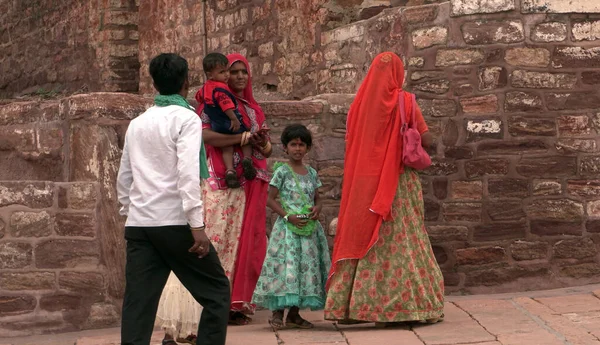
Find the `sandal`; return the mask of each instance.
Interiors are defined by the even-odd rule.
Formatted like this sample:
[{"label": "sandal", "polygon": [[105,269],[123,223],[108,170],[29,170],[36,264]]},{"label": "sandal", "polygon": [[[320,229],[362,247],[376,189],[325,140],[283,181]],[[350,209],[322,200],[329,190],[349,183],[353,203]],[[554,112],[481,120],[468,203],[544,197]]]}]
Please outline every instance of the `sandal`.
[{"label": "sandal", "polygon": [[310,329],[314,328],[314,324],[310,323],[310,322],[297,315],[296,319],[292,322],[289,318],[287,319],[286,320],[286,326],[290,328],[309,329]]},{"label": "sandal", "polygon": [[251,180],[255,179],[257,175],[257,171],[253,165],[252,158],[248,157],[247,157],[242,160],[243,173],[246,180]]},{"label": "sandal", "polygon": [[163,339],[162,341],[162,345],[178,345],[176,341],[172,339]]},{"label": "sandal", "polygon": [[231,312],[230,315],[228,323],[230,325],[242,326],[243,325],[248,325],[252,320],[251,318],[247,316],[240,312]]},{"label": "sandal", "polygon": [[237,177],[237,174],[235,170],[227,170],[225,176],[225,180],[227,187],[233,189],[238,188],[240,187],[240,183]]},{"label": "sandal", "polygon": [[190,335],[185,338],[177,338],[177,343],[186,343],[195,345],[196,343],[197,337],[194,335]]},{"label": "sandal", "polygon": [[272,316],[268,321],[271,326],[274,330],[278,330],[283,328],[284,327],[283,318],[284,312],[282,311],[275,311]]},{"label": "sandal", "polygon": [[441,322],[444,320],[444,314],[440,315],[440,317],[434,318],[433,318],[425,320],[425,323],[429,324],[433,324]]}]

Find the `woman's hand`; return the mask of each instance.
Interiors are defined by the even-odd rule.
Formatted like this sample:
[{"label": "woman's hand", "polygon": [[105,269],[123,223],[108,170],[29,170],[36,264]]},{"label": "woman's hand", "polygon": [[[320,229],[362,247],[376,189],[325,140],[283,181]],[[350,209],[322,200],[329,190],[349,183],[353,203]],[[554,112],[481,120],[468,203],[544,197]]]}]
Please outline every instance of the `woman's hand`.
[{"label": "woman's hand", "polygon": [[310,219],[314,220],[318,220],[322,207],[323,206],[317,205],[314,206],[310,208],[311,213],[309,215]]},{"label": "woman's hand", "polygon": [[265,132],[259,131],[252,134],[250,138],[250,143],[255,146],[262,147],[264,147],[268,141],[268,139]]},{"label": "woman's hand", "polygon": [[299,219],[296,215],[292,215],[288,217],[288,222],[292,223],[295,226],[299,228],[302,228],[307,224],[308,220],[306,219]]}]

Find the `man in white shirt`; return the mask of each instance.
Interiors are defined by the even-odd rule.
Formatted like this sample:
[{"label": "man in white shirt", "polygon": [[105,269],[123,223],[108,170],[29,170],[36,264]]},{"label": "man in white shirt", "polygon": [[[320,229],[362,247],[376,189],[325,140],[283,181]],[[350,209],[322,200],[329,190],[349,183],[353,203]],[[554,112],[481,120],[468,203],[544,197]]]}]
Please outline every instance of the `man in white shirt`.
[{"label": "man in white shirt", "polygon": [[229,282],[213,247],[204,231],[204,213],[200,187],[200,155],[202,136],[200,119],[188,106],[186,99],[188,92],[188,65],[186,60],[175,54],[161,54],[151,61],[150,72],[159,95],[155,99],[156,104],[131,122],[127,130],[117,182],[118,199],[122,206],[121,213],[127,216],[125,235],[127,241],[126,288],[123,305],[121,345],[149,345],[161,293],[172,270],[196,300],[204,307],[197,336],[197,345],[225,345],[230,299]]}]

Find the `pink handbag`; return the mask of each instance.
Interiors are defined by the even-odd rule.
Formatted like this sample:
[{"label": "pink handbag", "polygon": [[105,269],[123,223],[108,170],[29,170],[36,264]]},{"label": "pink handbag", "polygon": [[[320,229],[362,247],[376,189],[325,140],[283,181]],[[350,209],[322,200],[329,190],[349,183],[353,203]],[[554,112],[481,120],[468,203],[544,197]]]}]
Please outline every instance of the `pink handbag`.
[{"label": "pink handbag", "polygon": [[401,133],[403,136],[403,147],[402,162],[407,166],[419,170],[423,170],[430,166],[432,162],[430,157],[421,144],[421,136],[416,127],[414,119],[415,117],[416,102],[415,95],[411,93],[412,111],[409,119],[411,126],[408,125],[405,112],[405,102],[404,91],[401,91],[399,98],[399,104],[402,124]]}]

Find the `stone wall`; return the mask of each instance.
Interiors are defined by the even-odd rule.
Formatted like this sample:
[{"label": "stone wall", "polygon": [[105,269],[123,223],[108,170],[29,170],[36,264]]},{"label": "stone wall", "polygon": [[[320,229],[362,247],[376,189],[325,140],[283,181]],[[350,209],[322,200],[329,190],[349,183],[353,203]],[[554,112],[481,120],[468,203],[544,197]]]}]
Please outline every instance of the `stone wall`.
[{"label": "stone wall", "polygon": [[60,92],[69,93],[88,90],[137,91],[139,82],[138,72],[139,66],[137,55],[138,49],[137,38],[137,5],[135,0],[118,0],[84,1],[75,0],[55,1],[27,0],[20,1],[0,0],[0,98],[7,98],[28,93],[35,93],[46,95]]},{"label": "stone wall", "polygon": [[115,188],[115,182],[120,156],[120,144],[129,121],[145,109],[149,103],[137,96],[102,94],[74,96],[57,101],[35,102],[17,102],[0,106],[0,159],[3,163],[0,169],[0,337],[75,330],[83,328],[111,327],[118,325],[121,299],[124,285],[124,258],[123,219],[119,216]]}]

